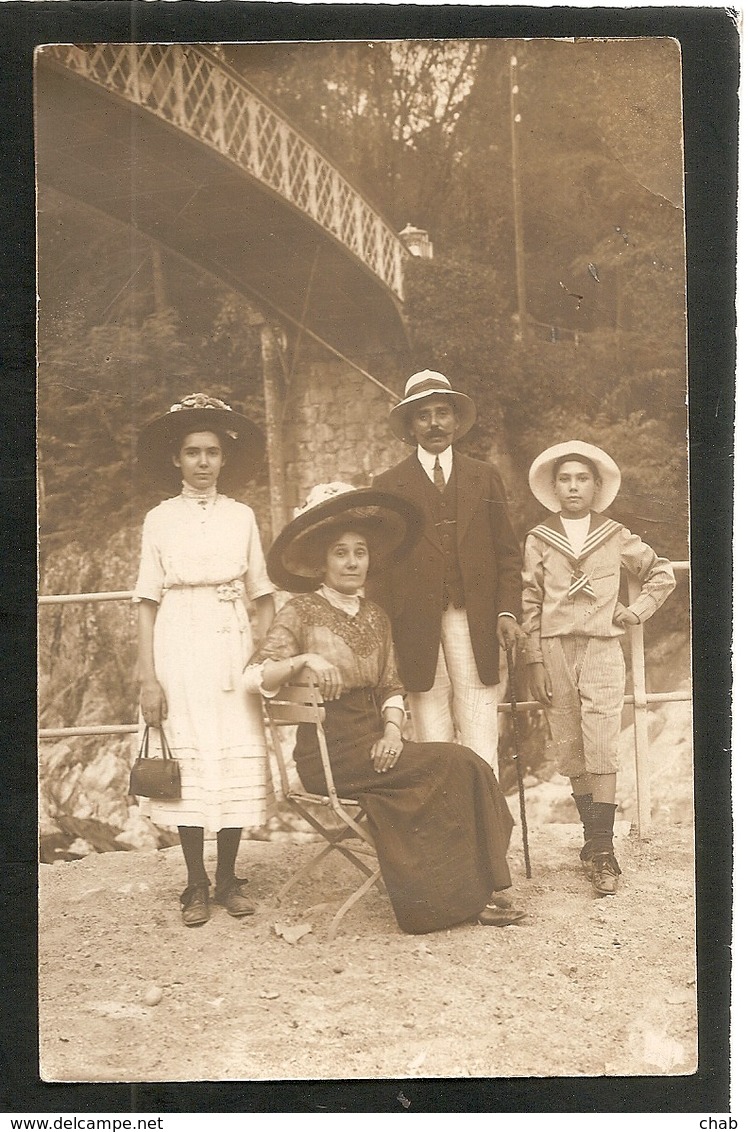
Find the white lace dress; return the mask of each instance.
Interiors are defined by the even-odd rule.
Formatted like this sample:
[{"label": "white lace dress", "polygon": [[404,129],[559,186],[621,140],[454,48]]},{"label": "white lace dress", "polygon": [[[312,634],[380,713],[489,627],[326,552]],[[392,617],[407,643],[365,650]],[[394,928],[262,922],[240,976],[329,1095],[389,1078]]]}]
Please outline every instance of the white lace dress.
[{"label": "white lace dress", "polygon": [[[166,826],[189,825],[216,832],[222,828],[259,826],[265,822],[269,780],[265,737],[259,696],[243,689],[242,671],[254,649],[246,602],[272,593],[254,513],[245,505],[220,494],[205,505],[184,495],[166,500],[147,514],[143,529],[142,556],[133,600],[148,599],[159,603],[154,629],[155,672],[167,698],[168,715],[163,728],[173,753],[180,763],[183,796],[177,801],[140,800],[144,812],[157,824]],[[151,749],[160,749],[158,731],[150,730]]]}]

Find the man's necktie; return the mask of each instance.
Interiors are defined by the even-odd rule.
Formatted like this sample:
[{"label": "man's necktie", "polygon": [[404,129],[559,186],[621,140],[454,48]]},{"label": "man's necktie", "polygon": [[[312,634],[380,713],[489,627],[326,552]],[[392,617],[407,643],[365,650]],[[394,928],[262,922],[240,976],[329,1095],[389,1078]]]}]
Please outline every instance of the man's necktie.
[{"label": "man's necktie", "polygon": [[442,493],[444,492],[446,485],[444,474],[439,461],[438,455],[436,455],[433,473],[433,482],[437,489]]}]

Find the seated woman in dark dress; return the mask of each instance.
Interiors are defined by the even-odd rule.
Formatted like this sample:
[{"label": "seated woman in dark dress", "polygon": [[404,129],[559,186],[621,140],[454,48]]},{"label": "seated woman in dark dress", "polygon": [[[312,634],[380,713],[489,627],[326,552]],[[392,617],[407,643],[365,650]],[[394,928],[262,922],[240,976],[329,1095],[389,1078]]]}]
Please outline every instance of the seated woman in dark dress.
[{"label": "seated woman in dark dress", "polygon": [[[330,483],[314,490],[305,506],[277,538],[268,555],[268,574],[279,588],[299,593],[279,610],[261,648],[245,671],[246,688],[269,695],[304,672],[312,675],[325,697],[325,730],[336,787],[341,795],[358,799],[369,821],[385,882],[399,926],[408,933],[423,933],[470,921],[498,927],[517,922],[526,915],[501,893],[512,885],[505,855],[514,821],[490,767],[469,748],[449,743],[419,744],[402,739],[403,688],[396,670],[389,622],[383,610],[362,596],[366,575],[406,551],[420,530],[421,513],[410,503],[387,493]],[[313,793],[327,791],[314,727],[304,723],[298,728],[294,759],[302,784]]]}]

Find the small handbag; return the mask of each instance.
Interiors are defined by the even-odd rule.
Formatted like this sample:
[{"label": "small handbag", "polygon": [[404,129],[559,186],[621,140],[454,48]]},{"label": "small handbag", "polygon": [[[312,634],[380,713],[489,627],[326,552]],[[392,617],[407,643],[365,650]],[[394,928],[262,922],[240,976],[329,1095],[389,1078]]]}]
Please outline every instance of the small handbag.
[{"label": "small handbag", "polygon": [[175,800],[181,797],[180,765],[172,755],[162,727],[159,727],[162,747],[162,756],[149,757],[149,734],[150,728],[145,726],[139,754],[131,770],[129,786],[129,794],[157,799]]}]

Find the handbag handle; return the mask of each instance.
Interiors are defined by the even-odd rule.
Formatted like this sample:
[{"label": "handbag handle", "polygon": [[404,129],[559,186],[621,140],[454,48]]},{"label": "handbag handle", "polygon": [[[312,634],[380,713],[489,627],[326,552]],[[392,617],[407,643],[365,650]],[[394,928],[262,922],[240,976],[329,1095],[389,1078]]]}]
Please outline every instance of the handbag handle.
[{"label": "handbag handle", "polygon": [[[138,758],[149,758],[149,737],[150,725],[145,725]],[[162,748],[162,758],[167,759],[174,759],[162,725],[158,725],[158,729],[160,733]]]}]

